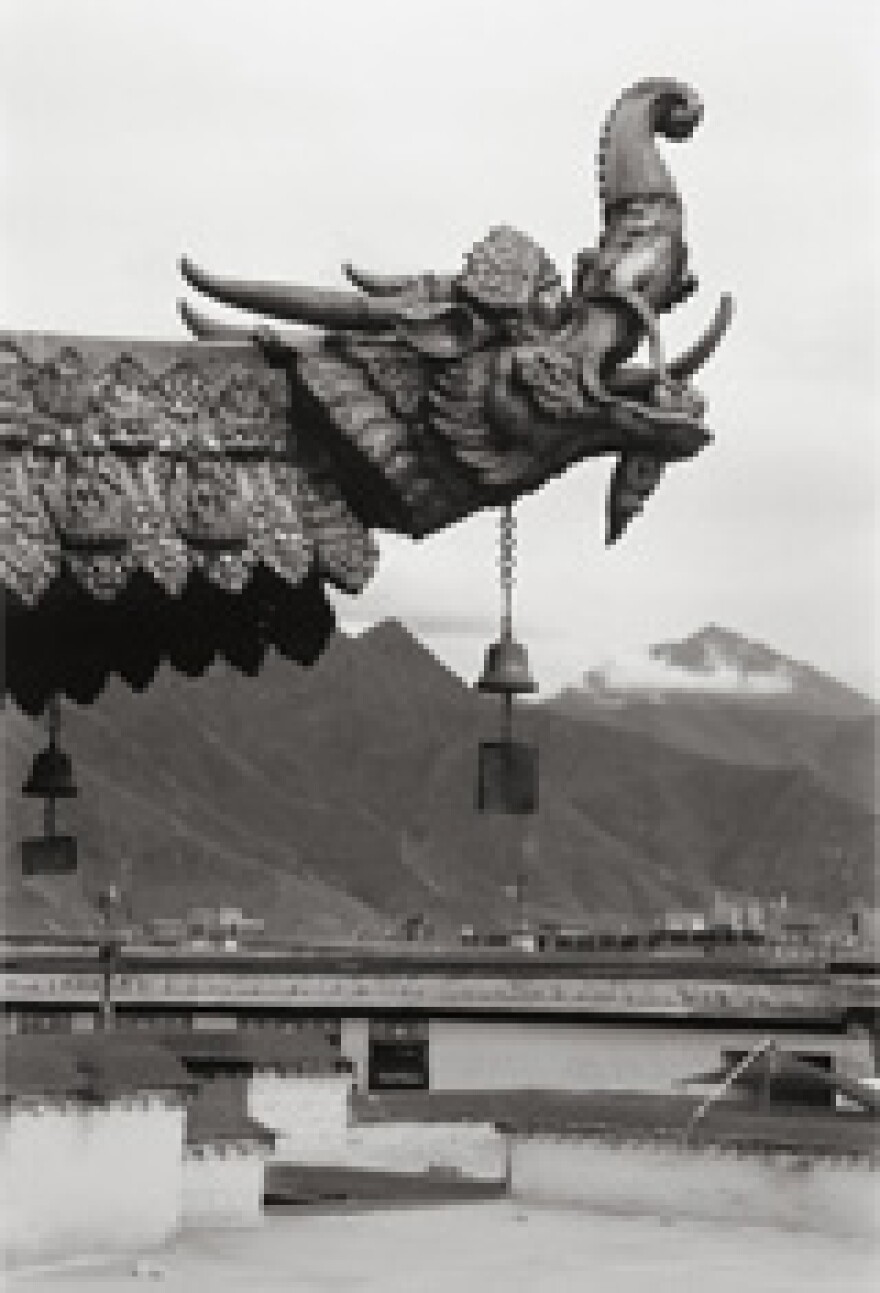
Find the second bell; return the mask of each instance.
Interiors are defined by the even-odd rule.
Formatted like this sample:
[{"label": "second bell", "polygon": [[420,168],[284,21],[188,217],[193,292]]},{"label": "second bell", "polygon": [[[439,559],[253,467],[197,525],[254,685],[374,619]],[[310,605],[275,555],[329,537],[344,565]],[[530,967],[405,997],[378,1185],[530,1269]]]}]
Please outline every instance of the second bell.
[{"label": "second bell", "polygon": [[537,691],[537,686],[531,674],[526,650],[524,646],[508,637],[503,637],[487,648],[483,670],[477,685],[480,691],[502,694],[512,694],[531,693]]}]

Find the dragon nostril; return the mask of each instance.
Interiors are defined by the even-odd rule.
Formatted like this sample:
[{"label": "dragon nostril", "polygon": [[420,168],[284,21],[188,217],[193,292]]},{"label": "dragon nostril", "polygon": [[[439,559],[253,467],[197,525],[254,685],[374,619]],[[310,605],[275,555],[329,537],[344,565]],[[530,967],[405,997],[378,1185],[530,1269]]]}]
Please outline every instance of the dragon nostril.
[{"label": "dragon nostril", "polygon": [[664,124],[665,128],[664,132],[671,138],[678,140],[685,138],[691,134],[699,122],[701,113],[695,105],[672,105],[668,113]]}]

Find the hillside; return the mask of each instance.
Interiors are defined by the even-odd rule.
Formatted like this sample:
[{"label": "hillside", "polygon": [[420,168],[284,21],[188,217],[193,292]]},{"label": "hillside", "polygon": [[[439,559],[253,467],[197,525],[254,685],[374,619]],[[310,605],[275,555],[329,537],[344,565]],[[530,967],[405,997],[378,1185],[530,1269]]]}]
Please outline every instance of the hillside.
[{"label": "hillside", "polygon": [[[121,857],[130,858],[135,915],[178,914],[190,906],[228,904],[264,916],[275,931],[319,935],[378,930],[408,913],[424,911],[442,924],[508,919],[510,903],[503,892],[527,857],[534,910],[574,920],[599,912],[650,912],[676,902],[708,901],[715,887],[778,893],[827,909],[873,894],[875,830],[865,720],[813,715],[782,740],[776,720],[757,707],[750,718],[724,704],[664,725],[610,707],[582,707],[576,716],[553,706],[530,705],[521,712],[519,730],[541,748],[541,812],[533,823],[481,815],[473,808],[478,741],[497,731],[496,706],[470,690],[398,625],[386,622],[355,640],[340,635],[313,670],[298,669],[273,656],[254,680],[218,667],[195,682],[164,671],[144,696],[111,686],[96,706],[65,706],[62,744],[72,754],[81,796],[60,811],[79,837],[85,897],[117,875]],[[40,728],[10,708],[4,715],[8,798],[6,924],[30,926],[47,916],[62,925],[76,918],[75,903],[42,895],[18,876],[17,840],[38,828],[38,808],[16,792],[43,737]]]}]

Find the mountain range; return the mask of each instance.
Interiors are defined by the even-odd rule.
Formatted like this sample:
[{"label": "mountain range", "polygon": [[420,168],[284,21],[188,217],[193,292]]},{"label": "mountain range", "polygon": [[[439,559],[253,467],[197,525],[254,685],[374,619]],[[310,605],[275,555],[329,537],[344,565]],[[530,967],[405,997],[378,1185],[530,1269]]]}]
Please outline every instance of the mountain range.
[{"label": "mountain range", "polygon": [[6,805],[4,915],[7,929],[89,924],[98,889],[126,874],[134,916],[178,915],[195,906],[230,906],[264,917],[271,932],[316,938],[377,933],[419,912],[441,928],[509,922],[513,914],[506,890],[524,870],[530,911],[574,923],[602,913],[647,915],[675,905],[708,905],[717,889],[789,898],[820,910],[840,910],[856,899],[874,902],[877,820],[876,749],[879,716],[873,703],[825,675],[717,627],[651,649],[647,682],[606,667],[551,700],[519,707],[516,733],[540,748],[540,811],[535,818],[507,818],[475,811],[477,745],[498,733],[497,703],[466,686],[400,625],[388,620],[354,639],[339,633],[316,666],[304,670],[273,656],[250,680],[218,665],[197,681],[163,670],[143,696],[112,685],[92,707],[64,706],[61,743],[72,757],[80,796],[60,806],[61,827],[78,836],[81,866],[76,882],[23,880],[18,859],[19,839],[39,831],[38,806],[17,793],[43,737],[42,728],[8,705],[4,715]]}]

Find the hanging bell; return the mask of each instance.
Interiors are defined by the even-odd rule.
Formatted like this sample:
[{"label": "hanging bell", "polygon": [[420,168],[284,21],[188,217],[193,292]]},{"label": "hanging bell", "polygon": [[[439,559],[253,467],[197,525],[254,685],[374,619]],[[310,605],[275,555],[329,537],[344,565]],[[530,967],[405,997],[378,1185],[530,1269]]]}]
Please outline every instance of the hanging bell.
[{"label": "hanging bell", "polygon": [[485,654],[483,671],[477,684],[478,689],[485,692],[508,695],[530,693],[537,691],[537,685],[531,675],[526,648],[510,637],[502,636],[498,641],[489,646]]},{"label": "hanging bell", "polygon": [[35,756],[29,775],[22,788],[22,793],[27,796],[41,798],[44,803],[44,831],[42,836],[23,840],[21,844],[22,871],[25,876],[48,875],[70,873],[77,871],[77,840],[71,836],[58,834],[56,830],[56,800],[71,798],[78,794],[73,778],[71,758],[55,744],[60,718],[58,698],[52,697],[48,706],[49,732],[49,744]]},{"label": "hanging bell", "polygon": [[28,777],[22,787],[22,794],[29,796],[47,799],[75,797],[78,793],[73,778],[71,758],[51,741],[48,746],[36,754]]},{"label": "hanging bell", "polygon": [[512,638],[512,596],[515,562],[515,525],[511,503],[503,508],[500,525],[499,567],[502,598],[501,632],[499,639],[487,648],[482,673],[477,684],[478,690],[500,695],[503,700],[501,740],[480,743],[477,794],[477,806],[480,811],[513,814],[531,814],[537,810],[538,794],[537,747],[513,739],[513,699],[515,695],[534,692],[538,689],[530,671],[526,649]]}]

